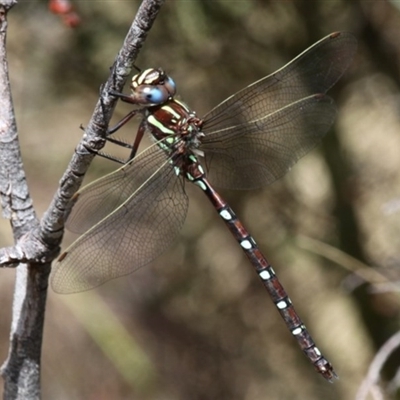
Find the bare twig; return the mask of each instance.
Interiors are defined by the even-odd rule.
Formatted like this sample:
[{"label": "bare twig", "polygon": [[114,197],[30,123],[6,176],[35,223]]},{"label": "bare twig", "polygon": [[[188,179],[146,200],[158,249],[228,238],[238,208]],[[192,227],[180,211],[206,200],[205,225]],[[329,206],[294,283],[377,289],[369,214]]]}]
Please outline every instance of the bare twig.
[{"label": "bare twig", "polygon": [[40,399],[40,358],[44,316],[50,266],[50,262],[57,256],[63,235],[65,220],[71,207],[70,200],[79,187],[96,151],[104,146],[107,128],[117,100],[107,94],[111,89],[121,91],[139,51],[151,27],[164,0],[143,0],[139,10],[113,66],[109,79],[103,86],[92,117],[65,173],[60,182],[60,186],[50,206],[39,224],[29,195],[21,160],[16,125],[10,92],[5,44],[7,22],[6,18],[8,10],[14,5],[15,0],[2,0],[0,6],[0,159],[0,194],[4,217],[10,219],[16,243],[14,247],[0,249],[0,266],[14,267],[18,265],[13,310],[13,317],[9,355],[1,370],[5,382],[4,399]]},{"label": "bare twig", "polygon": [[[4,398],[9,399],[19,398],[34,399],[39,398],[40,390],[39,368],[46,293],[47,278],[50,268],[48,264],[43,264],[40,272],[31,265],[21,264],[17,270],[16,284],[13,308],[13,323],[11,331],[11,344],[8,358],[1,371],[5,379]],[[17,242],[30,232],[38,231],[39,225],[29,194],[21,159],[16,125],[9,81],[6,48],[7,14],[14,4],[13,0],[0,4],[0,94],[0,192],[3,216],[9,219],[13,230],[14,238]],[[10,257],[15,258],[16,253],[9,249],[8,253]],[[23,358],[20,349],[24,352]],[[22,323],[29,320],[29,323]]]},{"label": "bare twig", "polygon": [[400,346],[400,332],[398,332],[385,342],[376,355],[369,368],[367,375],[364,379],[360,386],[356,396],[356,400],[365,400],[368,398],[368,394],[372,394],[374,399],[379,400],[383,399],[382,393],[378,385],[380,374],[384,364],[392,353],[394,352],[394,350]]},{"label": "bare twig", "polygon": [[[323,242],[303,235],[298,235],[296,242],[302,248],[324,257],[336,263],[351,272],[363,283],[368,282],[372,285],[384,284],[393,291],[398,291],[398,285],[389,280],[384,274],[377,269],[369,266],[346,253],[341,250]],[[355,288],[353,283],[351,289]]]}]

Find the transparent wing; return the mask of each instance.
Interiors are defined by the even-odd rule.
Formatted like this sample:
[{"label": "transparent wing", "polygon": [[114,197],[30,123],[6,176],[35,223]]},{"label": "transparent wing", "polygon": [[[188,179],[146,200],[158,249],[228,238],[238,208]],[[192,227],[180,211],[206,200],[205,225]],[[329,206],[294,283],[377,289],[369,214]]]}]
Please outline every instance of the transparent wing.
[{"label": "transparent wing", "polygon": [[329,129],[335,119],[336,111],[333,101],[330,97],[322,94],[308,97],[291,104],[273,113],[252,121],[228,128],[218,133],[219,137],[223,142],[223,146],[217,146],[204,140],[201,148],[205,153],[205,164],[208,169],[209,180],[217,186],[233,189],[252,189],[267,185],[284,175],[297,161],[315,146]]},{"label": "transparent wing", "polygon": [[335,110],[331,100],[323,94],[337,82],[349,65],[356,51],[357,43],[353,35],[344,32],[331,34],[316,43],[278,71],[258,81],[238,92],[216,107],[205,116],[202,128],[205,135],[201,147],[205,154],[205,163],[211,181],[217,186],[232,189],[251,189],[267,185],[280,177],[301,157],[314,147],[331,126],[335,114]]},{"label": "transparent wing", "polygon": [[66,227],[72,232],[81,234],[87,231],[118,208],[130,198],[151,176],[162,165],[166,162],[166,155],[155,143],[145,150],[136,158],[115,171],[90,183],[82,188],[75,196],[77,200],[66,222]]},{"label": "transparent wing", "polygon": [[[233,95],[217,106],[204,117],[205,121],[203,127],[204,133],[211,134],[225,128],[242,124],[246,121],[257,119],[264,115],[272,113],[293,102],[317,93],[325,93],[338,81],[350,64],[357,49],[357,41],[352,34],[345,32],[337,32],[323,38],[276,72],[250,85]],[[217,140],[216,134],[213,140]]]},{"label": "transparent wing", "polygon": [[[81,228],[94,221],[98,222],[74,242],[60,257],[55,266],[51,282],[54,290],[60,293],[69,293],[87,290],[98,286],[111,279],[128,274],[150,262],[168,248],[175,239],[183,224],[187,213],[188,199],[184,191],[182,179],[176,176],[172,167],[161,150],[152,148],[151,153],[144,152],[127,165],[90,185],[87,189],[83,189],[73,216],[73,226]],[[104,206],[106,210],[90,209],[94,206]],[[108,196],[110,204],[103,200],[104,195]],[[85,221],[79,223],[79,216]],[[115,197],[111,193],[115,187]],[[111,213],[106,213],[112,209]]]}]

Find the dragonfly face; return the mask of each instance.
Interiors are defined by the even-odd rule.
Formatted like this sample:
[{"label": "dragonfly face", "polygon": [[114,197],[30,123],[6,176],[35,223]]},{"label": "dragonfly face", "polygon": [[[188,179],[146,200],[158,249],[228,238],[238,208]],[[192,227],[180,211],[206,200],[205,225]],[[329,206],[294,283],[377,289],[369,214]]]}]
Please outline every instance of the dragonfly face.
[{"label": "dragonfly face", "polygon": [[151,68],[137,74],[132,77],[131,86],[131,90],[135,91],[138,86],[145,85],[158,86],[162,86],[169,92],[171,97],[176,94],[176,85],[172,78],[165,73],[161,68]]},{"label": "dragonfly face", "polygon": [[124,97],[124,101],[134,104],[142,104],[148,107],[163,104],[175,95],[176,91],[176,86],[174,81],[161,69],[150,68],[133,76],[130,87],[132,92],[131,96]]}]

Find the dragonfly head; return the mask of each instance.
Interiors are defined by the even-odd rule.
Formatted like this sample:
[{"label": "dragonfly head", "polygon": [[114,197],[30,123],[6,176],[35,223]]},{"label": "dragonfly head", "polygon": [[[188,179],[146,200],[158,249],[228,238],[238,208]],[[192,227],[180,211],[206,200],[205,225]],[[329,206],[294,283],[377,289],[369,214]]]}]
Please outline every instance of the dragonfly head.
[{"label": "dragonfly head", "polygon": [[162,105],[169,100],[172,99],[176,92],[176,86],[174,81],[160,68],[156,69],[152,68],[143,71],[133,76],[130,87],[131,89],[131,94],[127,95],[113,91],[108,92],[112,95],[119,97],[122,101],[147,107]]},{"label": "dragonfly head", "polygon": [[152,68],[143,71],[132,77],[131,88],[132,92],[131,96],[135,103],[151,106],[163,104],[174,96],[176,92],[176,86],[174,81],[161,69],[156,69]]}]

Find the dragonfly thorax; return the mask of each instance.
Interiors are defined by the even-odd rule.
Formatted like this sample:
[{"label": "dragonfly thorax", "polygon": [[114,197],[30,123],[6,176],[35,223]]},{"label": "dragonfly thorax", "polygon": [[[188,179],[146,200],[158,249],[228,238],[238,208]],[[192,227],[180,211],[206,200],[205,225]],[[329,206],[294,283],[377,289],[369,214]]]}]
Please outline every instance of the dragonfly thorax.
[{"label": "dragonfly thorax", "polygon": [[198,149],[204,134],[201,130],[203,121],[183,103],[175,99],[171,99],[160,106],[150,107],[147,112],[146,119],[148,129],[161,148],[170,154],[177,153],[183,154],[188,153],[202,154]]}]

